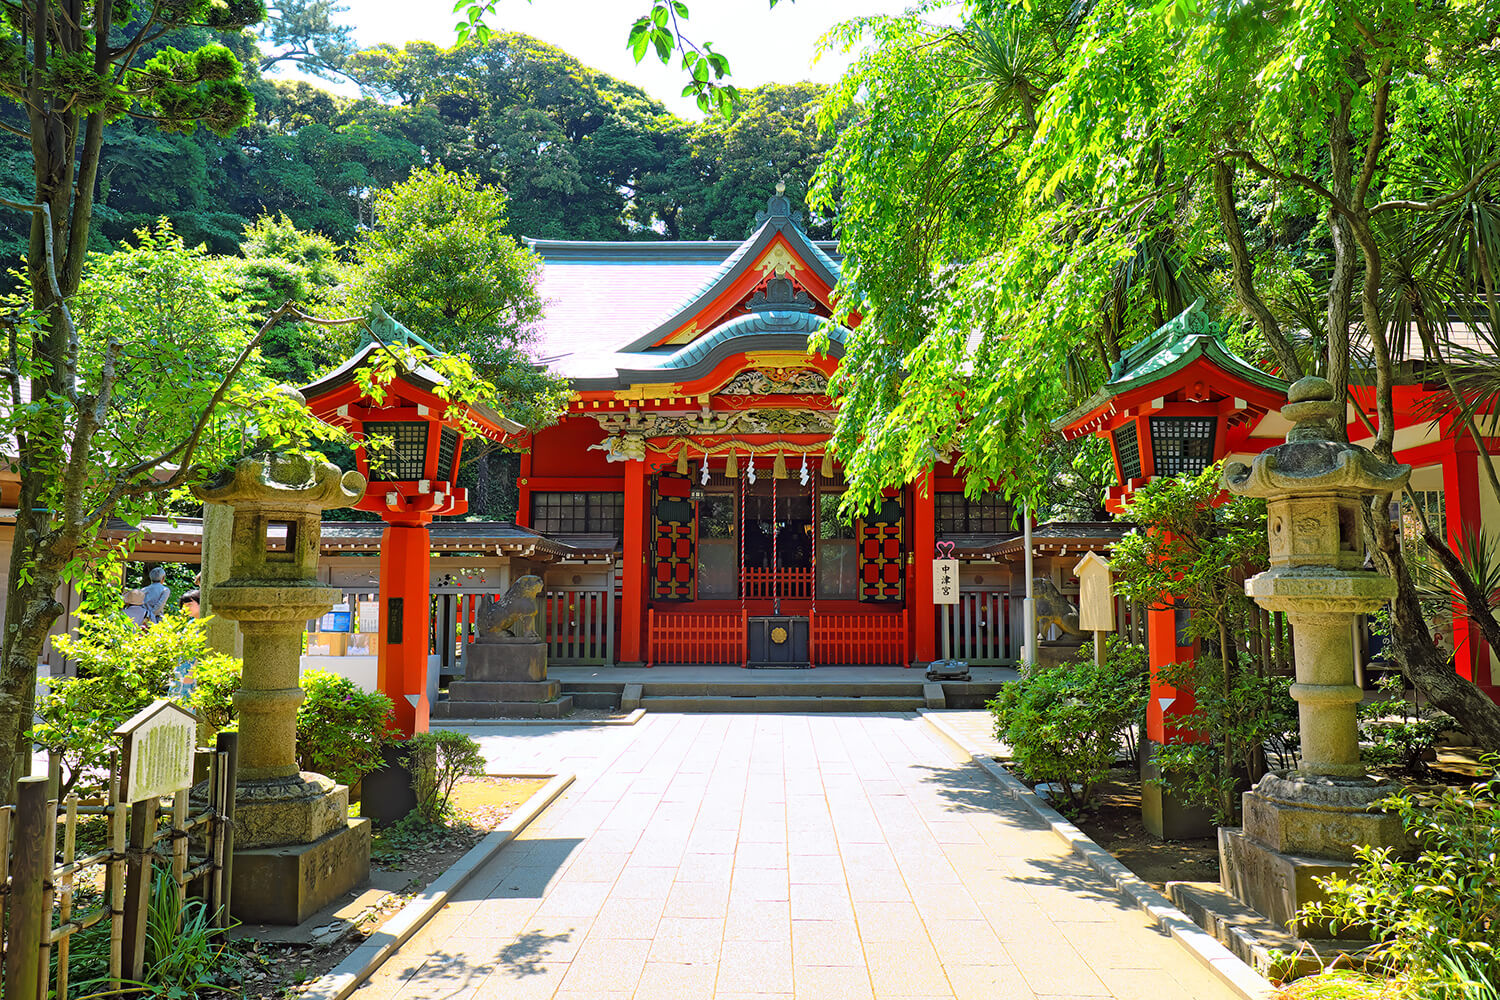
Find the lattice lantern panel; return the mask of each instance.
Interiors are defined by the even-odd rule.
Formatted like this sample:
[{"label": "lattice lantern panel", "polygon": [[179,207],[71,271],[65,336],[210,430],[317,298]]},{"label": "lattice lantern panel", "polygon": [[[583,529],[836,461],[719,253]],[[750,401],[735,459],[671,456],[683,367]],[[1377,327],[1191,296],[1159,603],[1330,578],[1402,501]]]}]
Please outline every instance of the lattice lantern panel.
[{"label": "lattice lantern panel", "polygon": [[655,523],[655,570],[653,580],[653,594],[656,599],[667,601],[693,601],[696,596],[696,522],[693,503],[687,499],[663,496],[657,501]]},{"label": "lattice lantern panel", "polygon": [[866,602],[889,602],[902,600],[905,560],[903,533],[903,509],[899,500],[889,498],[882,501],[877,512],[860,520],[857,527],[858,541],[859,600]]}]

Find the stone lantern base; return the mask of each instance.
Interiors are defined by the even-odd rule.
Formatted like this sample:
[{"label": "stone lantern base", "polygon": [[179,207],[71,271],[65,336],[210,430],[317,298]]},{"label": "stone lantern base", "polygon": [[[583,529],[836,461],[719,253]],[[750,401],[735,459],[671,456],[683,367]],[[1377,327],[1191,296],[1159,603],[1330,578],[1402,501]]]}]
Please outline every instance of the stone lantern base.
[{"label": "stone lantern base", "polygon": [[304,772],[290,777],[242,783],[237,790],[235,811],[236,840],[231,901],[232,915],[246,923],[298,925],[337,898],[369,878],[371,830],[370,820],[348,818],[348,788],[319,773]]},{"label": "stone lantern base", "polygon": [[[1279,926],[1292,926],[1300,907],[1325,896],[1314,879],[1349,872],[1354,866],[1354,846],[1391,847],[1403,852],[1409,846],[1398,816],[1376,810],[1374,804],[1399,790],[1395,784],[1367,778],[1333,778],[1274,771],[1243,796],[1244,828],[1220,828],[1219,837],[1222,887]],[[1299,937],[1332,938],[1329,928],[1297,921],[1293,931]],[[1348,937],[1348,927],[1339,932]]]}]

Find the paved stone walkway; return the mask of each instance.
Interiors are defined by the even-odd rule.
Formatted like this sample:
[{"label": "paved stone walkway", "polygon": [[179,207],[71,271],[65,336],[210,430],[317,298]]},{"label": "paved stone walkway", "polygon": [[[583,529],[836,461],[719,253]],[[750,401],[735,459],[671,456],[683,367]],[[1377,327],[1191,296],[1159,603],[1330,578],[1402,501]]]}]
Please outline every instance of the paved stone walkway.
[{"label": "paved stone walkway", "polygon": [[361,1000],[507,1000],[607,998],[685,1000],[751,997],[1019,1000],[1036,997],[1216,1000],[1234,995],[1192,956],[1162,933],[972,764],[960,764],[919,719],[908,715],[800,716],[648,715],[637,727],[474,729],[496,770],[530,770],[550,756],[578,772],[579,780],[354,995]]}]

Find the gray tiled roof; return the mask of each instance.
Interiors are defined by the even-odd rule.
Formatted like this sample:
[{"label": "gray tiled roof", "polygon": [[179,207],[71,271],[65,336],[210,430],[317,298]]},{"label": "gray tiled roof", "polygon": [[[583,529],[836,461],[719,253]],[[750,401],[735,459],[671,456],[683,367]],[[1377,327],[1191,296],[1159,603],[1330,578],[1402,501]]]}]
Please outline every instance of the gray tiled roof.
[{"label": "gray tiled roof", "polygon": [[[526,240],[543,259],[540,290],[546,309],[537,329],[536,355],[554,372],[571,379],[578,388],[600,388],[622,384],[630,373],[659,373],[670,370],[676,379],[727,341],[722,337],[706,345],[706,337],[678,349],[649,346],[681,324],[701,299],[722,284],[735,280],[777,233],[783,234],[830,284],[837,281],[840,267],[836,243],[809,241],[786,211],[773,211],[746,241],[597,242]],[[777,339],[776,347],[805,346],[806,335],[824,321],[814,317],[782,318],[782,313],[760,313],[737,317],[724,325],[735,327],[729,336],[763,335]],[[842,330],[832,338],[841,348]]]}]

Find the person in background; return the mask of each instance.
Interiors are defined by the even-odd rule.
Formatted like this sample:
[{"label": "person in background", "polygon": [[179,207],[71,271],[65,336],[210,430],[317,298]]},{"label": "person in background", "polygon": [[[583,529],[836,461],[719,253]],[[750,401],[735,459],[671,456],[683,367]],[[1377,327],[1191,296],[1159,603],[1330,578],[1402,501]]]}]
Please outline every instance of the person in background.
[{"label": "person in background", "polygon": [[[195,660],[184,660],[175,668],[173,680],[169,688],[168,697],[184,702],[191,696],[193,682],[192,671]],[[200,591],[195,589],[183,594],[179,600],[179,610],[182,615],[195,619],[200,615]]]},{"label": "person in background", "polygon": [[191,618],[198,618],[200,614],[201,595],[199,590],[195,589],[185,592],[179,599],[179,612]]},{"label": "person in background", "polygon": [[150,570],[148,576],[150,581],[144,592],[145,620],[149,623],[159,622],[164,617],[171,592],[165,583],[165,569],[157,565]]},{"label": "person in background", "polygon": [[124,598],[126,615],[139,627],[143,629],[147,626],[146,616],[145,597],[143,590],[139,589],[133,589],[126,591]]}]

